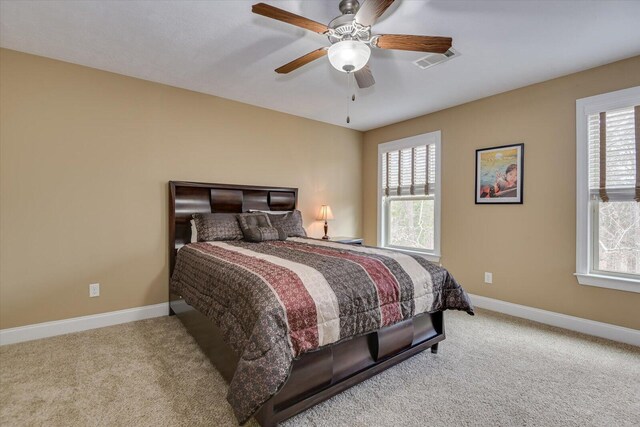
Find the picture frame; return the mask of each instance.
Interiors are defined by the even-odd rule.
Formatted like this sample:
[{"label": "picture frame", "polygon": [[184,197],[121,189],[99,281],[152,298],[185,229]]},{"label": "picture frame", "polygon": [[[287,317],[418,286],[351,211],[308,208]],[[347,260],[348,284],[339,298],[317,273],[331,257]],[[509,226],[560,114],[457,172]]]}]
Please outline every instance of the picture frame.
[{"label": "picture frame", "polygon": [[514,144],[484,148],[476,150],[475,182],[475,204],[523,204],[524,172],[524,143]]}]

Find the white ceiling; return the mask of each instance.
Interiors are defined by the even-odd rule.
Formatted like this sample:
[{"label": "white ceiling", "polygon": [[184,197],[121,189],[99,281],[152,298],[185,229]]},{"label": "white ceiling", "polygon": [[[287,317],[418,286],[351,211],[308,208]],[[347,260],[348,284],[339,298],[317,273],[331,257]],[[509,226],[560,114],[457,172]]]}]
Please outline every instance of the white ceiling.
[{"label": "white ceiling", "polygon": [[[333,69],[325,57],[288,75],[278,75],[272,70],[299,56],[329,43],[324,36],[252,14],[250,6],[260,0],[208,1],[36,1],[2,0],[0,4],[0,46],[214,95],[359,130],[371,129],[523,86],[640,54],[640,1],[603,0],[599,1],[563,0],[550,1],[418,0],[398,0],[373,28],[375,32],[451,36],[460,57],[426,70],[420,69],[411,62],[424,54],[408,52],[373,50],[371,62],[377,85],[358,92],[358,98],[351,106],[351,125],[345,123],[348,92],[345,75]],[[338,1],[298,1],[267,1],[278,7],[323,23],[339,15]]]}]

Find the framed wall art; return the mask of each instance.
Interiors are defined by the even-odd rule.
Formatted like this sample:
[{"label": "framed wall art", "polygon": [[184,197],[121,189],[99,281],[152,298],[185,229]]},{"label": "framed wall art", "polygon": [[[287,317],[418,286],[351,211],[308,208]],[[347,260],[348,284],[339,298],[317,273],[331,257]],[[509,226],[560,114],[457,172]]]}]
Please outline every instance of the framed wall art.
[{"label": "framed wall art", "polygon": [[476,150],[475,204],[523,204],[523,175],[524,143],[516,144],[480,149]]}]

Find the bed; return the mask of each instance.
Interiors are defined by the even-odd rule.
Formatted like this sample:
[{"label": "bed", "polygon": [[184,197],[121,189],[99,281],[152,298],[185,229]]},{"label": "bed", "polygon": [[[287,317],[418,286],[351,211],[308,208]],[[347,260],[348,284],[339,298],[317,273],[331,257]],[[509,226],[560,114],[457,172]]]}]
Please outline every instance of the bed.
[{"label": "bed", "polygon": [[446,270],[419,257],[366,246],[360,247],[300,237],[259,243],[239,241],[191,242],[191,218],[193,214],[246,212],[250,210],[291,211],[297,207],[297,188],[270,187],[182,182],[170,182],[169,215],[170,313],[177,316],[230,385],[228,399],[241,425],[253,415],[262,426],[272,426],[428,348],[434,353],[445,336],[443,312],[446,308],[474,312],[467,295]]}]

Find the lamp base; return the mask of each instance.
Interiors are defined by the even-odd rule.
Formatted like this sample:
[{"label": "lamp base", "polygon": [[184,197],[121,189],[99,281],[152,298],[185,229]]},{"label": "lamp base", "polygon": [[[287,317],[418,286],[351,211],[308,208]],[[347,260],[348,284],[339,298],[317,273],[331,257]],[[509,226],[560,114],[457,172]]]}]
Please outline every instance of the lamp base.
[{"label": "lamp base", "polygon": [[328,231],[328,224],[326,220],[325,219],[324,228],[324,236],[321,238],[324,240],[329,240]]}]

